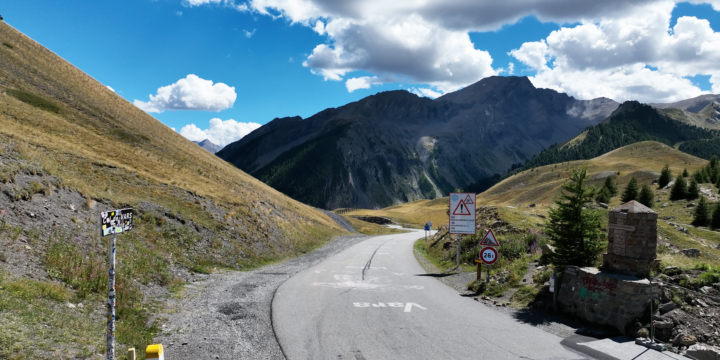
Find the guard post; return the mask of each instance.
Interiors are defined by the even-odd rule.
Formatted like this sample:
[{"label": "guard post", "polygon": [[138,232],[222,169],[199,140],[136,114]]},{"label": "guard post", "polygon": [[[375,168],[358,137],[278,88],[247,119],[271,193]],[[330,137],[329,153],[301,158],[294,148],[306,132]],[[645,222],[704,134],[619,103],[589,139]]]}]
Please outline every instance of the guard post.
[{"label": "guard post", "polygon": [[164,352],[163,345],[161,344],[151,344],[153,345],[148,345],[146,349],[146,360],[164,360]]},{"label": "guard post", "polygon": [[114,360],[115,356],[114,340],[115,338],[115,314],[116,300],[115,277],[116,249],[116,234],[120,234],[131,230],[133,226],[133,208],[127,208],[125,209],[113,210],[101,213],[101,237],[111,236],[109,254],[109,281],[107,310],[108,308],[106,334],[107,338],[106,355],[106,360]]}]

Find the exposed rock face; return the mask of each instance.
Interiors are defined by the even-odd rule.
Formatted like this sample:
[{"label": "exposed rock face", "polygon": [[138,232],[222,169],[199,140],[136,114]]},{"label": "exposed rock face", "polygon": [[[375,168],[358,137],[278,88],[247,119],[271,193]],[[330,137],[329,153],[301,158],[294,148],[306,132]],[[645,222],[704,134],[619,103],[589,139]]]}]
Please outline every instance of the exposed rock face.
[{"label": "exposed rock face", "polygon": [[221,150],[223,148],[213,143],[207,139],[204,140],[199,142],[195,141],[193,142],[195,143],[204,149],[214,154]]},{"label": "exposed rock face", "polygon": [[457,187],[463,187],[482,177],[504,172],[513,164],[523,162],[550,145],[567,141],[580,133],[587,127],[602,122],[619,104],[606,98],[582,101],[552,90],[535,88],[526,77],[490,77],[456,92],[448,94],[434,100],[419,97],[406,91],[383,92],[337,108],[325,110],[307,119],[299,117],[276,119],[219,152],[219,156],[293,198],[315,206],[329,209],[343,207],[377,208],[419,199],[444,196]]}]

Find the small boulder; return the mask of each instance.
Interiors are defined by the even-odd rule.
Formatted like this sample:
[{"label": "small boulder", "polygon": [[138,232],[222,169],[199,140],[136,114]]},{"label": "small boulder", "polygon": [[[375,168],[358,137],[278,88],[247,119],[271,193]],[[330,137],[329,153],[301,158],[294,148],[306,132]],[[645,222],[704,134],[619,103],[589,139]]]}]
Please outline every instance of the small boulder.
[{"label": "small boulder", "polygon": [[690,248],[686,249],[682,249],[681,252],[685,255],[689,257],[699,257],[701,252],[699,251],[701,250],[693,248]]},{"label": "small boulder", "polygon": [[712,346],[705,344],[695,344],[687,348],[686,355],[690,356],[694,359],[703,360],[715,360],[720,359],[720,348]]},{"label": "small boulder", "polygon": [[689,203],[685,206],[688,208],[696,207],[698,205],[694,203]]},{"label": "small boulder", "polygon": [[663,207],[663,208],[668,206],[668,203],[664,203],[660,206],[662,207]]},{"label": "small boulder", "polygon": [[76,307],[76,305],[71,303],[66,303],[66,306],[71,309],[75,309]]},{"label": "small boulder", "polygon": [[673,344],[676,345],[685,346],[689,346],[693,345],[697,343],[697,339],[694,335],[690,334],[678,334],[673,340]]},{"label": "small boulder", "polygon": [[660,314],[664,314],[663,315],[677,308],[677,306],[675,303],[671,302],[664,304],[659,307]]},{"label": "small boulder", "polygon": [[603,203],[599,203],[599,205],[600,207],[605,209],[609,209],[609,206],[607,204]]}]

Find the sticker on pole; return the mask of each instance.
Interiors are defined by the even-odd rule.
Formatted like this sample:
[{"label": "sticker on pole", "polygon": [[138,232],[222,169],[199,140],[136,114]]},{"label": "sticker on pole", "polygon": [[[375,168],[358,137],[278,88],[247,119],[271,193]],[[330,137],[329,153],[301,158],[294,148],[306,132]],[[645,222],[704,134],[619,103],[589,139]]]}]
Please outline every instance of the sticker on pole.
[{"label": "sticker on pole", "polygon": [[498,259],[498,255],[497,250],[493,247],[484,247],[480,252],[479,257],[480,255],[480,260],[485,264],[490,265],[494,264],[497,260]]},{"label": "sticker on pole", "polygon": [[449,230],[451,234],[475,234],[475,213],[476,215],[475,193],[450,193],[449,200],[450,209],[449,220]]},{"label": "sticker on pole", "polygon": [[491,228],[490,230],[488,231],[479,245],[482,246],[499,246],[499,243],[496,238]]},{"label": "sticker on pole", "polygon": [[114,234],[120,234],[128,231],[133,228],[133,208],[127,208],[125,209],[113,210],[101,213],[101,236],[106,236]]}]

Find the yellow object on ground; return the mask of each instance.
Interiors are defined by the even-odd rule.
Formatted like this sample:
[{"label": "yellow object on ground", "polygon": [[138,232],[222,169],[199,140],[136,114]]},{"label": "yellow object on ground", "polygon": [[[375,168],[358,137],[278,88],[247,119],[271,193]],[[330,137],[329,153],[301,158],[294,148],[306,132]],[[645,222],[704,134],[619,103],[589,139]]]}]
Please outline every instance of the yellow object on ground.
[{"label": "yellow object on ground", "polygon": [[153,359],[164,360],[164,350],[162,344],[151,344],[153,345],[148,345],[146,349],[146,359]]}]

